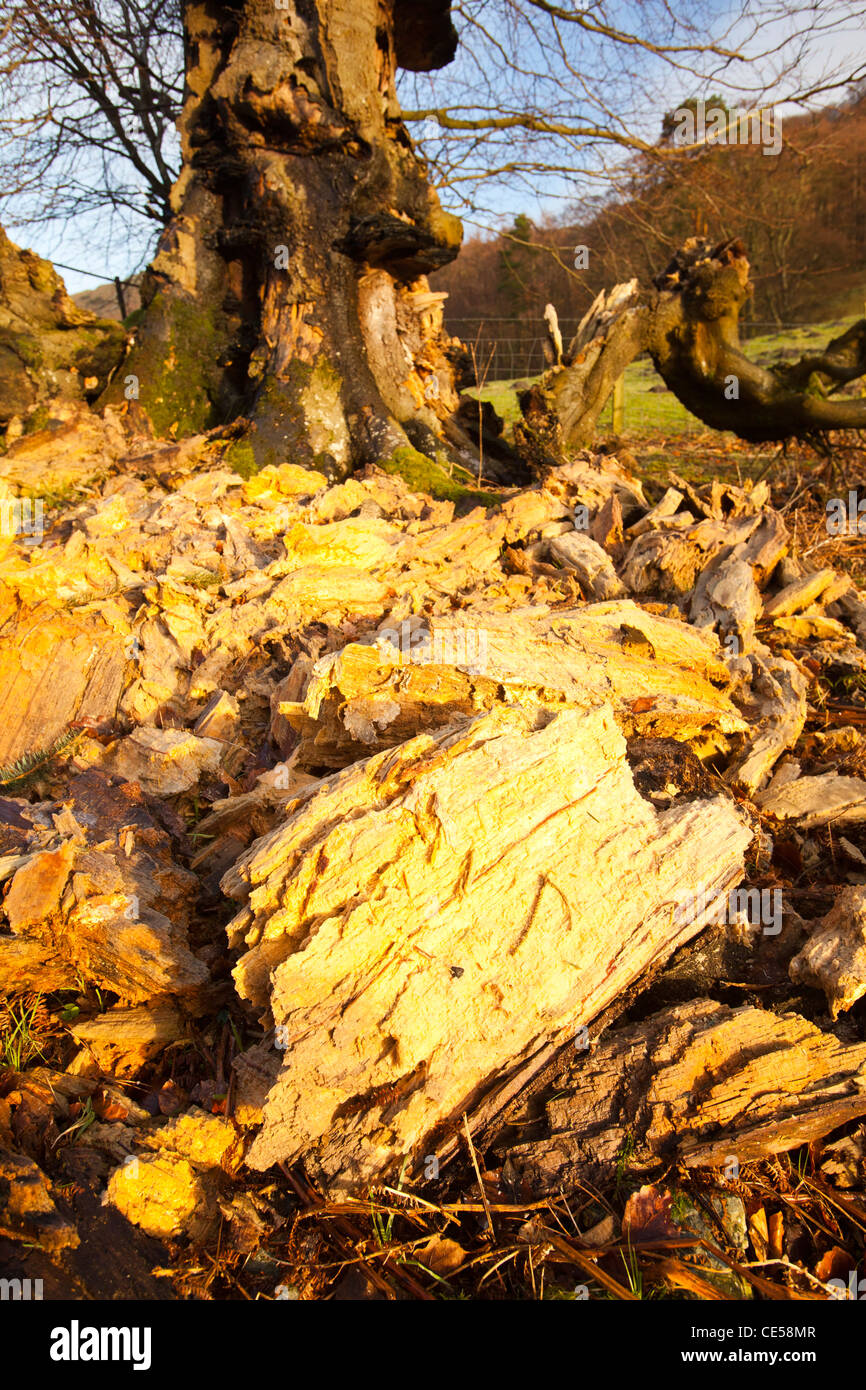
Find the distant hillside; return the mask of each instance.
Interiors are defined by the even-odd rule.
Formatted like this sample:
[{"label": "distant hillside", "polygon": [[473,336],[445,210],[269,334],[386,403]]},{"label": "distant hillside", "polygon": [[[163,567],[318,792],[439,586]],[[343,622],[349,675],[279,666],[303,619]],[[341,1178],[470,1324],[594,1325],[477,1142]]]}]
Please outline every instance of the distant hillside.
[{"label": "distant hillside", "polygon": [[[673,249],[696,232],[720,241],[737,236],[745,243],[753,271],[754,293],[747,316],[756,332],[862,313],[866,290],[866,95],[858,95],[812,115],[784,119],[781,153],[769,157],[760,144],[719,145],[695,151],[677,151],[663,135],[654,153],[635,158],[618,188],[584,214],[535,224],[521,214],[497,237],[469,237],[456,261],[430,278],[435,288],[449,292],[445,322],[462,337],[471,336],[480,317],[498,337],[522,338],[530,324],[537,333],[547,301],[555,303],[565,330],[584,313],[599,290],[636,276],[644,283],[665,266]],[[582,267],[575,270],[575,248],[586,248]]]},{"label": "distant hillside", "polygon": [[[71,296],[75,303],[102,318],[121,320],[121,314],[114,284],[110,283],[97,286],[93,289],[80,292]],[[136,283],[124,286],[126,310],[128,315],[140,307],[140,296]]]}]

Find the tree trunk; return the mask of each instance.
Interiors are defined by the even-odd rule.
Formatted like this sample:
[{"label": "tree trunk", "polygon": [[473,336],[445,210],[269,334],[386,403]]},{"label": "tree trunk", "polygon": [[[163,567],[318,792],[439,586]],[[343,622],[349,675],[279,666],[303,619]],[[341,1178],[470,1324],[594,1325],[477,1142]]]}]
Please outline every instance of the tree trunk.
[{"label": "tree trunk", "polygon": [[866,428],[866,399],[832,399],[832,392],[866,373],[866,318],[817,353],[790,364],[780,362],[766,368],[749,361],[739,342],[739,313],[750,295],[749,264],[742,243],[733,240],[713,248],[707,240],[695,237],[686,242],[648,291],[639,292],[636,280],[619,286],[595,301],[564,358],[521,402],[529,425],[542,422],[545,412],[558,424],[565,447],[582,448],[591,442],[599,416],[619,376],[641,351],[648,351],[664,382],[685,407],[713,429],[730,430],[751,442],[813,437],[830,430]]},{"label": "tree trunk", "polygon": [[382,461],[414,445],[429,454],[448,448],[439,441],[441,424],[457,407],[448,342],[442,334],[441,296],[430,293],[425,274],[454,258],[461,244],[461,224],[441,207],[401,119],[394,86],[397,65],[425,70],[449,62],[456,44],[447,5],[405,0],[249,0],[233,5],[189,2],[185,14],[187,93],[180,124],[184,168],[171,196],[175,212],[147,276],[144,311],[131,355],[113,387],[115,397],[133,397],[157,433],[182,435],[244,417],[250,425],[230,447],[230,459],[242,472],[291,458],[339,478],[366,461]]}]

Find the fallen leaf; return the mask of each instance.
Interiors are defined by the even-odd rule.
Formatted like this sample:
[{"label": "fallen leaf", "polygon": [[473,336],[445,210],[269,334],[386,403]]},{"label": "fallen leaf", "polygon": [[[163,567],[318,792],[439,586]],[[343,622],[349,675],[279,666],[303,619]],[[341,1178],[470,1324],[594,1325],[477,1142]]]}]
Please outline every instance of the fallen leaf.
[{"label": "fallen leaf", "polygon": [[418,1260],[434,1274],[445,1278],[460,1268],[467,1256],[467,1252],[456,1241],[434,1234],[418,1252]]},{"label": "fallen leaf", "polygon": [[669,1191],[664,1191],[652,1185],[645,1185],[628,1198],[622,1222],[623,1233],[632,1239],[646,1241],[681,1237],[682,1233],[671,1217],[672,1195]]},{"label": "fallen leaf", "polygon": [[93,1109],[98,1119],[104,1122],[125,1120],[129,1114],[129,1109],[118,1102],[117,1098],[105,1096],[101,1091],[95,1094],[93,1098]]},{"label": "fallen leaf", "polygon": [[818,1279],[825,1283],[832,1279],[840,1279],[846,1281],[851,1270],[853,1262],[851,1255],[841,1248],[834,1246],[824,1253],[816,1265],[814,1273]]},{"label": "fallen leaf", "polygon": [[769,1254],[772,1259],[782,1259],[784,1248],[784,1217],[782,1211],[771,1214],[768,1219],[769,1237]]},{"label": "fallen leaf", "polygon": [[616,1219],[612,1214],[609,1214],[595,1225],[586,1231],[580,1233],[580,1240],[582,1244],[593,1248],[608,1245],[616,1239],[618,1233]]}]

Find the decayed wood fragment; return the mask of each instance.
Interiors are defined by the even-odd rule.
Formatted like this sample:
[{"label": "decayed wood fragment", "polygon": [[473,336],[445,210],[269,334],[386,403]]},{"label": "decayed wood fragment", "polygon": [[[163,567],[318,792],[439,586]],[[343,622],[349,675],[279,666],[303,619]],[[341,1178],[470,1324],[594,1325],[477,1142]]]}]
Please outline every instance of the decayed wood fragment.
[{"label": "decayed wood fragment", "polygon": [[866,648],[866,603],[861,592],[856,590],[852,592],[847,592],[838,599],[838,607],[844,615],[846,621],[854,632],[860,647]]},{"label": "decayed wood fragment", "polygon": [[770,600],[765,601],[763,611],[766,618],[779,618],[798,613],[808,608],[825,592],[837,576],[832,569],[823,569],[816,572],[805,575],[786,586]]},{"label": "decayed wood fragment", "polygon": [[546,488],[556,496],[565,495],[569,501],[593,510],[603,507],[608,500],[616,497],[623,517],[633,519],[649,510],[650,505],[644,493],[642,483],[612,455],[592,455],[585,450],[571,462],[558,468],[544,480]]},{"label": "decayed wood fragment", "polygon": [[802,732],[808,711],[806,678],[793,662],[772,654],[766,647],[750,656],[752,675],[750,691],[738,702],[742,711],[749,721],[750,732],[744,748],[726,775],[726,779],[751,794],[765,785],[775,763],[786,750],[794,745]]},{"label": "decayed wood fragment", "polygon": [[157,995],[178,994],[193,998],[208,981],[208,970],[189,950],[187,939],[188,918],[199,880],[175,862],[169,836],[155,824],[136,783],[111,786],[99,771],[90,771],[72,779],[64,803],[43,803],[38,809],[40,822],[29,833],[34,851],[12,877],[1,911],[12,936],[29,945],[16,950],[0,935],[0,977],[8,977],[17,960],[27,973],[20,987],[59,988],[74,985],[78,977],[116,993],[121,1003],[139,1003]]},{"label": "decayed wood fragment", "polygon": [[747,653],[752,649],[756,622],[761,612],[761,601],[751,566],[744,560],[731,556],[722,563],[711,567],[703,576],[699,599],[697,590],[691,609],[692,620],[700,627],[715,626],[737,638],[740,652]]},{"label": "decayed wood fragment", "polygon": [[647,531],[654,529],[657,524],[675,515],[684,498],[683,494],[675,488],[668,488],[658,503],[628,529],[628,539],[633,539]]},{"label": "decayed wood fragment", "polygon": [[825,991],[833,1020],[866,993],[866,889],[859,885],[848,885],[841,890],[831,911],[813,926],[807,945],[790,962],[789,973],[793,981],[813,985]]},{"label": "decayed wood fragment", "polygon": [[[784,563],[790,537],[782,517],[776,510],[766,509],[757,527],[748,538],[737,547],[737,557],[750,564],[757,584],[763,588],[780,563]],[[753,500],[757,489],[752,494]]]},{"label": "decayed wood fragment", "polygon": [[299,764],[307,768],[339,767],[379,749],[391,747],[416,734],[490,708],[502,698],[526,706],[585,706],[600,698],[611,701],[620,726],[627,733],[690,739],[708,726],[731,734],[747,727],[726,692],[730,677],[715,637],[676,620],[651,614],[631,601],[614,601],[549,612],[541,607],[503,615],[484,608],[438,617],[381,633],[376,646],[353,644],[320,660],[314,668],[303,701],[281,701],[278,712],[301,737]]},{"label": "decayed wood fragment", "polygon": [[217,1194],[209,1174],[198,1171],[188,1160],[173,1154],[138,1158],[115,1169],[111,1175],[106,1189],[107,1199],[126,1219],[152,1236],[164,1240],[184,1235],[194,1242],[204,1241],[212,1230],[218,1212]]},{"label": "decayed wood fragment", "polygon": [[619,598],[625,595],[625,590],[615,571],[609,556],[599,544],[588,536],[574,530],[549,541],[548,547],[553,559],[576,573],[582,589],[588,598],[602,601]]},{"label": "decayed wood fragment", "polygon": [[637,537],[630,547],[621,571],[621,576],[627,590],[636,595],[659,597],[682,603],[695,587],[696,581],[707,559],[691,535],[653,529]]},{"label": "decayed wood fragment", "polygon": [[793,616],[777,618],[774,623],[775,627],[797,638],[815,638],[821,640],[850,640],[850,635],[846,627],[838,621],[817,610],[809,609],[801,613]]},{"label": "decayed wood fragment", "polygon": [[53,1199],[51,1184],[31,1157],[0,1145],[0,1236],[34,1245],[54,1254],[79,1244],[79,1237],[74,1225],[58,1211]]},{"label": "decayed wood fragment", "polygon": [[34,991],[47,993],[68,987],[71,982],[69,963],[48,948],[40,938],[19,938],[0,934],[0,995],[13,996],[19,992]]},{"label": "decayed wood fragment", "polygon": [[229,936],[242,952],[234,977],[240,995],[271,1011],[283,1064],[247,1161],[256,1169],[301,1156],[332,1187],[365,1182],[434,1142],[434,1134],[482,1095],[505,1068],[523,1063],[594,1016],[630,982],[701,929],[713,899],[740,880],[749,831],[737,809],[724,796],[658,814],[634,789],[623,739],[609,706],[554,712],[499,707],[453,729],[419,737],[337,773],[299,795],[286,823],[252,846],[222,881],[225,893],[243,903]]},{"label": "decayed wood fragment", "polygon": [[115,718],[128,664],[123,629],[107,623],[101,614],[83,613],[73,616],[52,612],[48,605],[28,611],[17,608],[6,612],[0,635],[5,651],[0,667],[0,764],[6,765],[30,752],[44,748],[67,731],[72,722],[90,720],[97,724]]},{"label": "decayed wood fragment", "polygon": [[631,1167],[652,1171],[675,1158],[689,1166],[721,1166],[732,1154],[741,1163],[797,1147],[866,1112],[866,1044],[846,1045],[795,1014],[778,1015],[752,1007],[733,1009],[710,1000],[697,1000],[662,1011],[642,1022],[613,1031],[589,1054],[578,1054],[557,1082],[557,1095],[547,1105],[549,1138],[509,1150],[514,1168],[533,1186],[545,1191],[595,1168],[610,1168],[625,1151]]},{"label": "decayed wood fragment", "polygon": [[207,1238],[219,1216],[216,1175],[219,1170],[232,1171],[237,1169],[240,1145],[232,1122],[193,1107],[156,1127],[138,1126],[131,1134],[129,1151],[107,1179],[106,1200],[129,1220],[150,1235],[163,1239],[184,1235],[196,1242]]},{"label": "decayed wood fragment", "polygon": [[205,773],[217,774],[224,749],[222,743],[213,737],[201,737],[184,730],[175,729],[141,728],[111,746],[103,763],[107,771],[128,781],[138,782],[144,791],[160,796],[170,796],[194,787]]},{"label": "decayed wood fragment", "polygon": [[67,492],[79,487],[83,489],[108,473],[127,443],[115,415],[109,409],[103,418],[80,407],[70,411],[68,419],[50,428],[33,431],[12,442],[0,459],[0,476],[24,495],[36,497]]},{"label": "decayed wood fragment", "polygon": [[84,1056],[91,1058],[97,1069],[114,1076],[134,1076],[147,1060],[184,1036],[185,1026],[179,1010],[169,998],[151,1000],[132,1008],[114,1008],[76,1025],[71,1030],[73,1037],[82,1047]]},{"label": "decayed wood fragment", "polygon": [[834,773],[811,776],[804,776],[771,787],[756,796],[757,803],[763,811],[784,820],[793,820],[799,827],[806,829],[825,824],[854,823],[866,820],[866,780]]}]

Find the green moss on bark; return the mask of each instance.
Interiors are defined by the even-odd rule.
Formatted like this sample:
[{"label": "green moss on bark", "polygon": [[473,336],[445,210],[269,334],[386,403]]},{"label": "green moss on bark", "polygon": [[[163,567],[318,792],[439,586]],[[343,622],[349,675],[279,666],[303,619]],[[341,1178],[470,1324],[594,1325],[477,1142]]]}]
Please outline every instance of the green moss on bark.
[{"label": "green moss on bark", "polygon": [[328,358],[322,353],[313,365],[296,359],[287,364],[284,374],[280,378],[266,377],[252,411],[256,427],[245,437],[253,455],[256,468],[287,462],[321,471],[332,480],[345,476],[351,447],[342,400],[342,379]]},{"label": "green moss on bark", "polygon": [[122,400],[127,376],[138,377],[138,398],[158,435],[184,437],[207,430],[219,422],[215,401],[218,378],[217,360],[222,346],[222,338],[214,312],[205,304],[174,298],[169,302],[160,291],[150,306],[150,313],[163,315],[165,337],[154,336],[135,348],[113,384],[111,396]]},{"label": "green moss on bark", "polygon": [[44,350],[36,337],[28,334],[8,332],[0,334],[0,345],[8,348],[28,368],[38,371],[44,365]]},{"label": "green moss on bark", "polygon": [[257,463],[254,451],[248,438],[242,438],[230,444],[223,456],[222,461],[225,465],[231,468],[245,479],[254,476],[259,470],[260,465]]},{"label": "green moss on bark", "polygon": [[73,359],[73,364],[82,377],[98,377],[103,383],[122,357],[126,341],[126,335],[121,325],[107,320],[101,320],[93,326],[79,326],[74,331],[79,345]]},{"label": "green moss on bark", "polygon": [[[379,461],[379,465],[386,473],[401,476],[413,490],[426,493],[437,499],[454,501],[462,511],[478,505],[488,507],[500,503],[503,499],[502,494],[484,491],[468,486],[449,474],[447,467],[410,446],[404,446],[395,450],[391,457]],[[471,474],[453,464],[452,472],[471,479]]]}]

